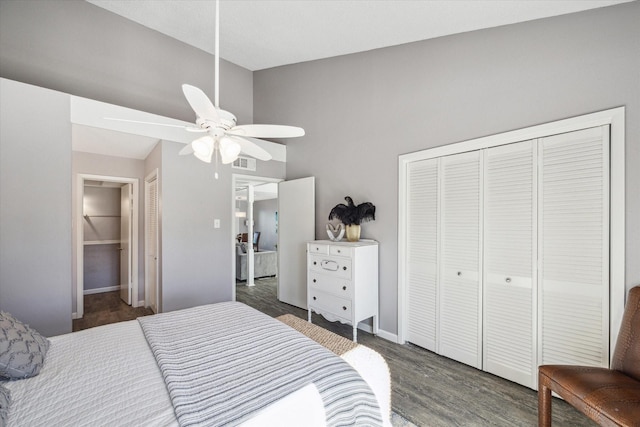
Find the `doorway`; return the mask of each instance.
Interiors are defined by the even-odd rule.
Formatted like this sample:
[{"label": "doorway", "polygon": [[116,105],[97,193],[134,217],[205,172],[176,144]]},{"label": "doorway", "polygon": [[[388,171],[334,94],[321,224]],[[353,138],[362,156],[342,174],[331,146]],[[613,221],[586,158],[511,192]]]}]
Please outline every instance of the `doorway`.
[{"label": "doorway", "polygon": [[[233,211],[234,223],[232,247],[233,255],[232,269],[234,276],[232,295],[233,300],[237,300],[236,285],[238,274],[242,274],[241,259],[246,258],[246,283],[240,282],[244,290],[255,289],[254,294],[261,294],[261,286],[255,286],[251,279],[257,276],[265,276],[262,263],[268,262],[276,275],[274,279],[270,279],[269,299],[274,299],[306,310],[306,243],[315,239],[315,177],[309,177],[286,181],[278,179],[238,175],[234,174],[232,178]],[[255,202],[257,189],[262,190],[266,184],[277,184],[277,210],[268,214],[273,217],[277,236],[275,250],[276,264],[272,267],[271,262],[261,251],[262,243],[255,245],[258,250],[254,252],[254,245],[249,236],[254,236],[254,232],[262,231],[254,228],[256,215]],[[246,189],[246,207],[243,211],[242,198],[236,201],[236,193]],[[242,227],[242,223],[246,224],[246,233]],[[247,242],[243,242],[243,233],[246,237]],[[260,233],[260,242],[264,239]]]},{"label": "doorway", "polygon": [[270,278],[277,280],[278,238],[278,183],[282,179],[237,175],[233,174],[234,213],[233,251],[235,282],[240,285],[255,286],[255,279]]},{"label": "doorway", "polygon": [[[139,188],[138,179],[86,174],[78,174],[77,178],[76,221],[76,310],[73,317],[78,320],[84,316],[84,294],[119,290],[121,299],[133,307],[138,307],[138,197]],[[98,267],[105,267],[105,264],[115,264],[120,265],[116,272],[106,270],[98,271]],[[86,280],[92,281],[93,290],[85,290]],[[104,280],[110,280],[114,283],[106,287],[99,284]],[[87,250],[94,257],[85,260]],[[109,199],[119,198],[119,203],[110,202]],[[106,194],[106,200],[100,197],[101,193]],[[108,189],[100,193],[98,189]],[[85,261],[92,264],[85,266]]]}]

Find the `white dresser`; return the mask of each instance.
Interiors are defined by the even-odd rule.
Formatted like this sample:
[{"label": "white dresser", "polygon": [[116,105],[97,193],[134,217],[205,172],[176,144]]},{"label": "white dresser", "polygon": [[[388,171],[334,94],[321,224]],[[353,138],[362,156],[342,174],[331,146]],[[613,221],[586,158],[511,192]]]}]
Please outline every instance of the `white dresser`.
[{"label": "white dresser", "polygon": [[319,240],[307,243],[307,276],[308,318],[310,323],[312,311],[322,315],[328,320],[351,324],[353,328],[353,341],[357,343],[357,326],[360,321],[371,318],[373,333],[377,335],[378,327],[378,242],[371,240],[362,240],[358,242],[335,242],[328,240]]}]

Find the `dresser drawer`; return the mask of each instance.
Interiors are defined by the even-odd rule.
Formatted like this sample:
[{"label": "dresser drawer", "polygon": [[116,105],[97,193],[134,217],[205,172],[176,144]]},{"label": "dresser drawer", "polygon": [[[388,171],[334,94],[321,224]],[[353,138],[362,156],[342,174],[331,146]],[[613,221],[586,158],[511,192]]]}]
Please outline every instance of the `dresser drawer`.
[{"label": "dresser drawer", "polygon": [[329,252],[329,247],[328,245],[320,244],[314,244],[310,243],[308,247],[309,253],[314,254],[328,254]]},{"label": "dresser drawer", "polygon": [[331,245],[333,246],[329,246],[329,254],[338,256],[351,257],[351,252],[350,248],[343,246],[335,246]]},{"label": "dresser drawer", "polygon": [[309,287],[313,288],[320,291],[330,293],[340,297],[352,299],[354,294],[352,280],[337,277],[333,277],[312,271],[313,272],[309,272]]},{"label": "dresser drawer", "polygon": [[342,298],[311,288],[310,291],[308,304],[311,309],[316,309],[320,314],[327,313],[350,321],[352,316],[352,304],[351,300]]},{"label": "dresser drawer", "polygon": [[350,258],[345,258],[328,256],[310,255],[309,258],[309,267],[310,271],[326,274],[330,276],[350,279],[352,266]]}]

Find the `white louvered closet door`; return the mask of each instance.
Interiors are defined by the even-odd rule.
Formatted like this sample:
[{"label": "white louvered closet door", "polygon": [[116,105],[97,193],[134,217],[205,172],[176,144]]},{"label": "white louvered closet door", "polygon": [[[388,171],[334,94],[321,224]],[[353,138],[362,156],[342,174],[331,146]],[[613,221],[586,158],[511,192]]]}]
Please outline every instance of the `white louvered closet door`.
[{"label": "white louvered closet door", "polygon": [[159,241],[158,234],[159,230],[158,223],[158,181],[156,176],[151,181],[147,182],[147,199],[145,228],[146,232],[146,267],[147,271],[146,278],[148,282],[146,288],[149,293],[147,300],[154,313],[159,313],[158,300],[158,293]]},{"label": "white louvered closet door", "polygon": [[539,258],[540,262],[539,285],[539,364],[570,364],[608,366],[609,342],[608,324],[609,312],[609,130],[608,125],[549,137],[541,139],[539,147],[540,166],[539,173]]},{"label": "white louvered closet door", "polygon": [[484,227],[483,334],[483,370],[529,387],[536,387],[536,360],[536,246],[537,237],[536,194],[537,174],[536,141],[526,141],[488,149],[484,153]]},{"label": "white louvered closet door", "polygon": [[407,227],[410,231],[407,235],[406,245],[407,293],[407,305],[408,315],[407,340],[413,343],[432,351],[437,352],[437,294],[438,236],[438,159],[430,159],[410,163],[407,170]]},{"label": "white louvered closet door", "polygon": [[441,238],[440,242],[441,254],[439,281],[440,285],[438,339],[439,353],[443,355],[478,368],[482,365],[481,355],[480,280],[481,276],[480,253],[481,231],[481,182],[480,151],[476,151],[441,158]]}]

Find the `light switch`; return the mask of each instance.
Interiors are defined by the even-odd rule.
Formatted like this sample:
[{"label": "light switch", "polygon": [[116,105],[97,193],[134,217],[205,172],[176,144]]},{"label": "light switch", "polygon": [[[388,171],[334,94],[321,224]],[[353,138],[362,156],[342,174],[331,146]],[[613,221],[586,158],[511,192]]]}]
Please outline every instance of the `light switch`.
[{"label": "light switch", "polygon": [[214,219],[214,228],[218,229],[219,227],[220,229],[220,219]]}]

